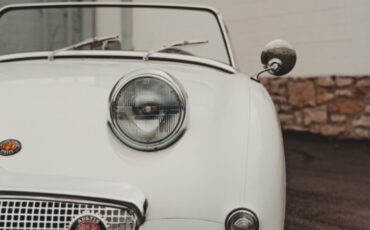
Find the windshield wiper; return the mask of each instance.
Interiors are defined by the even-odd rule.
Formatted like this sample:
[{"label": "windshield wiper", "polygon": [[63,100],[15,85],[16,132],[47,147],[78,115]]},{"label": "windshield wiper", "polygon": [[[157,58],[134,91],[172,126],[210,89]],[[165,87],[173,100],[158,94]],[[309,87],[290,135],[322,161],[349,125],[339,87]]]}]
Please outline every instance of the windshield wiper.
[{"label": "windshield wiper", "polygon": [[115,41],[119,39],[119,37],[117,34],[116,36],[98,37],[96,37],[90,38],[76,44],[59,49],[55,50],[51,52],[48,58],[50,61],[54,60],[54,56],[59,52],[69,50],[75,50],[82,47],[89,45],[93,46],[95,45],[99,45],[101,44],[104,50],[104,45],[108,43],[110,41]]},{"label": "windshield wiper", "polygon": [[182,40],[184,41],[179,41],[174,43],[167,46],[166,45],[161,48],[154,50],[149,51],[144,57],[143,55],[143,60],[146,61],[148,60],[150,56],[156,53],[169,49],[178,47],[191,46],[207,44],[208,42],[208,40]]}]

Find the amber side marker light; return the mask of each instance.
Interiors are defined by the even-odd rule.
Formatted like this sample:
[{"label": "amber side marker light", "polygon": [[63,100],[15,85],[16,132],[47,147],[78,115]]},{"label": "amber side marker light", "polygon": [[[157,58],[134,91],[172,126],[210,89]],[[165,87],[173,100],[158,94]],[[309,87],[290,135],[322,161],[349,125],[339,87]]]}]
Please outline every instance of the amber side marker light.
[{"label": "amber side marker light", "polygon": [[5,140],[1,142],[0,143],[0,155],[3,156],[8,156],[13,155],[17,153],[22,149],[21,144],[19,141],[12,139],[8,139],[10,140]]}]

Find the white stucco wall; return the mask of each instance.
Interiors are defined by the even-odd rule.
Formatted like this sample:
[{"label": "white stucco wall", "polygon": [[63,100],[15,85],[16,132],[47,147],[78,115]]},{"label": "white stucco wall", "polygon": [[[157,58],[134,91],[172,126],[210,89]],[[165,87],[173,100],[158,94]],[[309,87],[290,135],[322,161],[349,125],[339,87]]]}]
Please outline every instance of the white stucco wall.
[{"label": "white stucco wall", "polygon": [[[259,56],[262,49],[266,43],[273,39],[280,38],[288,40],[296,47],[298,55],[297,65],[292,75],[306,76],[334,74],[349,75],[370,74],[370,0],[364,0],[266,0],[166,0],[161,2],[200,4],[212,5],[220,10],[227,22],[238,58],[242,72],[249,74],[256,72],[260,67]],[[153,0],[136,0],[136,2],[153,2]]]}]

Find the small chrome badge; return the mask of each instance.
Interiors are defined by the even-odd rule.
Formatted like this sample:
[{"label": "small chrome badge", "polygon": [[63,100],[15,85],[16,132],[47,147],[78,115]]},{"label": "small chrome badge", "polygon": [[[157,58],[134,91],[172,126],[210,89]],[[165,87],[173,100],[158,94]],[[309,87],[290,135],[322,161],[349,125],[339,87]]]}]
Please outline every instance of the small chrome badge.
[{"label": "small chrome badge", "polygon": [[93,214],[84,214],[77,216],[71,223],[69,229],[70,230],[108,230],[108,226],[107,225],[103,219],[97,215]]},{"label": "small chrome badge", "polygon": [[17,140],[11,139],[7,139],[9,140],[5,140],[1,142],[0,143],[0,156],[9,156],[13,155],[17,153],[21,150],[22,146],[20,142]]}]

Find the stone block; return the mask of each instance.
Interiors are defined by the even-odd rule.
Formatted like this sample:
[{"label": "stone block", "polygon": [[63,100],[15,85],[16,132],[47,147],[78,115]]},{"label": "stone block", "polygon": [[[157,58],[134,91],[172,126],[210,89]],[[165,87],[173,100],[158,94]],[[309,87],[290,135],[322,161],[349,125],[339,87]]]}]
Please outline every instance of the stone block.
[{"label": "stone block", "polygon": [[353,87],[351,88],[342,89],[338,89],[335,91],[335,95],[341,97],[352,97],[361,98],[361,99],[365,97],[365,92],[362,90],[358,88]]},{"label": "stone block", "polygon": [[316,103],[315,95],[316,95],[314,84],[312,81],[308,80],[302,80],[300,81],[290,81],[288,85],[289,101],[292,105],[299,107],[303,107],[309,105],[314,106]]},{"label": "stone block", "polygon": [[334,114],[330,115],[330,121],[337,123],[341,123],[347,121],[347,116],[340,114]]},{"label": "stone block", "polygon": [[272,78],[270,82],[271,85],[274,86],[283,86],[287,85],[287,84],[289,80],[289,78],[287,77],[278,77],[276,78]]},{"label": "stone block", "polygon": [[369,116],[370,112],[370,105],[367,105],[365,109],[365,114],[368,114]]},{"label": "stone block", "polygon": [[358,99],[352,99],[354,100],[338,101],[333,103],[329,105],[329,111],[335,113],[336,113],[355,114],[363,111],[365,107],[365,103],[364,100]]},{"label": "stone block", "polygon": [[337,77],[336,80],[336,85],[340,87],[347,86],[351,85],[354,81],[354,79],[349,77]]},{"label": "stone block", "polygon": [[370,77],[366,78],[365,78],[357,81],[356,86],[361,87],[370,87]]},{"label": "stone block", "polygon": [[287,98],[288,97],[283,96],[271,95],[272,99],[276,105],[277,104],[286,103],[288,101]]},{"label": "stone block", "polygon": [[336,97],[337,96],[352,97],[354,96],[353,90],[349,89],[337,89],[335,92]]},{"label": "stone block", "polygon": [[303,122],[303,116],[301,111],[295,111],[294,114],[295,120],[297,125],[298,124],[302,124]]},{"label": "stone block", "polygon": [[332,77],[318,77],[316,81],[316,84],[320,86],[326,87],[330,87],[335,85],[335,83]]},{"label": "stone block", "polygon": [[309,126],[309,131],[312,133],[320,133],[320,126],[316,124],[317,125],[313,125]]},{"label": "stone block", "polygon": [[328,118],[327,109],[327,107],[325,106],[319,106],[321,107],[308,108],[303,110],[304,122],[305,125],[309,125],[312,123],[326,123]]},{"label": "stone block", "polygon": [[281,113],[279,114],[278,115],[279,119],[282,124],[293,124],[294,122],[294,116],[291,114],[287,114]]},{"label": "stone block", "polygon": [[353,125],[357,127],[361,126],[362,127],[370,128],[370,116],[362,115],[364,116],[362,116],[359,118],[353,121]]},{"label": "stone block", "polygon": [[350,135],[352,138],[363,139],[370,139],[370,131],[369,129],[359,128],[354,128],[356,129],[352,130]]},{"label": "stone block", "polygon": [[291,109],[292,111],[292,106],[291,106],[287,104],[284,104],[280,105],[280,110],[286,112],[290,111]]},{"label": "stone block", "polygon": [[275,85],[271,84],[268,90],[270,94],[272,94],[284,96],[286,95],[287,91],[286,87],[278,86],[280,85]]},{"label": "stone block", "polygon": [[346,128],[343,126],[336,125],[324,124],[319,127],[320,133],[323,135],[331,136],[335,136],[340,134],[344,132],[345,132]]},{"label": "stone block", "polygon": [[283,124],[283,129],[286,130],[302,131],[307,131],[308,129],[300,125],[286,124],[284,126]]},{"label": "stone block", "polygon": [[334,94],[330,92],[326,89],[322,88],[319,88],[317,91],[316,100],[318,104],[322,104],[327,102],[333,99],[334,98]]}]

